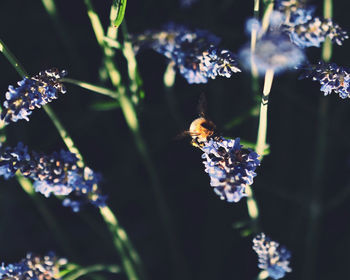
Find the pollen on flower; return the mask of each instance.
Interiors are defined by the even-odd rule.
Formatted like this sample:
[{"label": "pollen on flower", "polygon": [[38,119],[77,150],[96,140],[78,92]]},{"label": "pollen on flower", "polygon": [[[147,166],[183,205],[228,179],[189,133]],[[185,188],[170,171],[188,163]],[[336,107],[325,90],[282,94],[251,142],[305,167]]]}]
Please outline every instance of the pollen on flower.
[{"label": "pollen on flower", "polygon": [[29,252],[24,259],[17,263],[5,265],[3,262],[0,268],[0,279],[9,279],[13,280],[32,279],[34,280],[39,279],[45,280],[56,279],[62,279],[59,277],[60,267],[67,263],[66,259],[56,257],[53,252],[49,252],[49,253],[43,256],[35,255]]},{"label": "pollen on flower", "polygon": [[325,96],[329,94],[333,91],[338,94],[343,99],[350,97],[350,68],[338,66],[334,63],[328,63],[320,62],[315,65],[307,65],[303,67],[304,73],[300,77],[300,79],[306,78],[310,78],[314,81],[318,81],[321,85],[321,91],[323,91]]},{"label": "pollen on flower", "polygon": [[291,254],[285,247],[281,246],[277,242],[273,241],[267,236],[263,233],[257,235],[253,240],[253,250],[257,253],[258,257],[258,268],[262,269],[268,273],[269,277],[276,279],[280,279],[284,277],[286,272],[290,272],[293,270],[289,266]]},{"label": "pollen on flower", "polygon": [[0,117],[1,121],[7,124],[11,122],[15,122],[21,119],[29,120],[28,116],[30,115],[35,108],[39,108],[57,98],[60,93],[64,94],[66,90],[62,83],[59,80],[68,74],[65,70],[61,71],[55,68],[43,71],[33,77],[27,78],[26,77],[17,83],[18,87],[9,86],[5,95],[6,99],[3,105],[3,110]]},{"label": "pollen on flower", "polygon": [[260,162],[258,158],[259,155],[249,149],[242,149],[239,138],[233,139],[226,139],[222,137],[217,138],[208,140],[201,149],[203,152],[202,158],[204,159],[205,172],[209,173],[210,179],[210,184],[214,189],[215,193],[220,196],[221,199],[230,202],[238,202],[242,197],[247,196],[245,188],[253,183],[253,179],[256,175],[255,171]]},{"label": "pollen on flower", "polygon": [[105,206],[106,196],[101,195],[99,188],[97,186],[101,178],[88,167],[81,168],[76,165],[78,160],[75,154],[62,150],[59,153],[55,152],[49,155],[34,152],[28,153],[28,149],[21,142],[15,147],[0,147],[0,174],[7,179],[14,176],[18,170],[22,175],[33,180],[34,180],[34,190],[42,194],[46,197],[50,197],[51,194],[58,196],[66,196],[68,199],[63,201],[63,205],[71,207],[73,211],[78,212],[82,204],[90,203],[97,207],[101,206]]},{"label": "pollen on flower", "polygon": [[150,48],[165,56],[172,61],[182,75],[190,84],[195,83],[207,83],[209,78],[214,79],[219,76],[230,78],[232,74],[241,71],[238,67],[233,53],[227,50],[218,48],[218,44],[220,43],[220,39],[214,35],[204,30],[197,30],[193,31],[181,25],[171,23],[165,26],[162,31],[152,30],[146,31],[145,33],[134,37],[134,48],[137,50],[145,48]]}]

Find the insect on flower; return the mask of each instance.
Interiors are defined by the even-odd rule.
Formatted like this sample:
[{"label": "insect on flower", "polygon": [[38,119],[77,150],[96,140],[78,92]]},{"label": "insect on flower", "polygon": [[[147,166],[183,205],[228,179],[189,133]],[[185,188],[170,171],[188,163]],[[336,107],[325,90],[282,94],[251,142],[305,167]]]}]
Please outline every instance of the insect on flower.
[{"label": "insect on flower", "polygon": [[199,104],[200,117],[194,120],[191,124],[189,130],[184,133],[192,137],[191,145],[200,148],[203,152],[202,157],[205,168],[205,172],[209,174],[210,180],[210,184],[213,188],[214,192],[223,200],[230,202],[238,202],[242,197],[247,196],[245,188],[253,183],[253,179],[256,175],[255,171],[260,162],[257,153],[249,149],[244,149],[240,142],[240,138],[232,139],[226,139],[218,134],[214,123],[206,118],[204,114],[204,108],[205,102],[204,95],[202,95]]},{"label": "insect on flower", "polygon": [[190,125],[189,130],[183,132],[180,136],[188,135],[192,137],[191,144],[196,147],[200,148],[204,146],[206,142],[208,142],[211,138],[216,139],[218,135],[215,124],[205,116],[205,112],[206,102],[205,96],[202,94],[200,97],[198,108],[199,113],[199,117],[192,121]]}]

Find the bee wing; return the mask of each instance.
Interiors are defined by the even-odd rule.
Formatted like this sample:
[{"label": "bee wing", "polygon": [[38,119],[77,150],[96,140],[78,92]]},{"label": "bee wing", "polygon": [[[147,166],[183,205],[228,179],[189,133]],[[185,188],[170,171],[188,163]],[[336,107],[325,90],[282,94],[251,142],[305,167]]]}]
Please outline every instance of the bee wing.
[{"label": "bee wing", "polygon": [[184,131],[180,133],[174,137],[174,140],[179,140],[189,136],[198,136],[199,134],[200,133],[196,133],[188,131]]}]

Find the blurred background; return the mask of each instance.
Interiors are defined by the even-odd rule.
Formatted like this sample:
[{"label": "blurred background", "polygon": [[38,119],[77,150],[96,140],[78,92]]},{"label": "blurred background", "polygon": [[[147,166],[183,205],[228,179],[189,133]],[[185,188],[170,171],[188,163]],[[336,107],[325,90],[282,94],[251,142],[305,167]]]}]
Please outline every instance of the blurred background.
[{"label": "blurred background", "polygon": [[[235,122],[256,106],[257,102],[252,91],[250,74],[246,72],[235,74],[229,79],[220,77],[201,85],[190,85],[178,74],[172,91],[165,89],[162,78],[168,62],[163,56],[149,50],[138,54],[137,58],[140,72],[144,83],[145,97],[138,109],[138,113],[143,137],[147,144],[164,192],[164,202],[170,210],[169,221],[174,225],[173,233],[183,267],[174,266],[169,247],[169,240],[164,230],[149,177],[120,109],[100,110],[99,104],[113,99],[67,84],[67,93],[53,102],[52,106],[81,151],[89,167],[103,175],[102,191],[109,196],[108,202],[131,238],[141,256],[149,279],[175,279],[176,271],[183,273],[183,279],[254,279],[259,272],[256,253],[251,249],[252,239],[245,198],[238,203],[222,202],[209,185],[209,177],[204,171],[200,151],[190,145],[190,139],[176,140],[176,136],[189,128],[190,123],[198,116],[197,108],[200,94],[204,93],[207,100],[207,116],[216,123],[224,136],[255,142],[258,123],[257,116],[244,117],[241,122]],[[299,72],[289,72],[275,78],[270,96],[268,138],[271,153],[266,157],[258,169],[253,188],[260,210],[260,229],[292,251],[292,271],[284,279],[303,279],[307,272],[314,270],[313,279],[345,278],[348,273],[350,242],[350,177],[350,103],[333,94],[324,98],[319,84],[310,80],[298,80]],[[110,82],[101,81],[99,77],[102,55],[89,21],[83,1],[58,0],[56,2],[61,22],[56,26],[40,1],[1,0],[0,5],[0,36],[30,74],[53,67],[68,70],[68,77],[111,88]],[[43,254],[50,249],[74,262],[83,265],[120,262],[111,242],[110,235],[96,209],[91,206],[86,207],[78,215],[63,207],[58,199],[39,196],[54,215],[63,233],[60,242],[49,229],[35,205],[14,179],[7,181],[1,178],[0,207],[0,261],[7,263],[19,261],[29,251]],[[171,21],[193,28],[205,29],[222,38],[221,46],[236,53],[250,39],[244,32],[245,21],[253,14],[253,1],[223,0],[199,0],[188,8],[182,8],[178,0],[128,1],[125,18],[130,34],[140,33],[148,29],[159,29],[164,24]],[[50,153],[66,147],[43,109],[33,111],[30,122],[20,121],[6,127],[7,143],[12,146],[21,140],[32,150]],[[14,85],[21,79],[5,58],[0,56],[0,88],[3,102],[8,85]],[[348,10],[343,8],[345,1],[334,1],[334,20],[346,30],[350,30]],[[343,66],[350,66],[349,40],[342,47],[334,46],[332,61]],[[108,26],[111,1],[93,1],[104,26]],[[306,51],[310,63],[315,63],[321,58],[321,49],[309,47]],[[126,70],[125,59],[118,53],[116,58],[122,72]],[[317,15],[322,16],[322,1],[314,1]],[[103,279],[124,279],[122,275],[110,275]]]}]

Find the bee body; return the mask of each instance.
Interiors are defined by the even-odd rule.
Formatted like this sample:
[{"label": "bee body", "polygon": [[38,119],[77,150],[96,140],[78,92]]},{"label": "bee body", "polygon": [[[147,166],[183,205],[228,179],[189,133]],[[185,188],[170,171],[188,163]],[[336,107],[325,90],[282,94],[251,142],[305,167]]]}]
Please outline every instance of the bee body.
[{"label": "bee body", "polygon": [[206,142],[211,138],[214,138],[216,134],[216,128],[215,124],[211,121],[203,117],[200,117],[196,119],[191,123],[188,133],[192,138],[191,144],[196,147],[203,147]]}]

